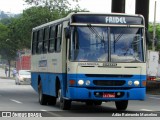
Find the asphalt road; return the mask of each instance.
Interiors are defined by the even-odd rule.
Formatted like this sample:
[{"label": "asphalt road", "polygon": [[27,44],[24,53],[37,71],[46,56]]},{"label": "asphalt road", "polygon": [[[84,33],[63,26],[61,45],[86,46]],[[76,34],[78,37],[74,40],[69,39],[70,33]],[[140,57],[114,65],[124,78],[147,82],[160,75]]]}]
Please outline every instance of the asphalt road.
[{"label": "asphalt road", "polygon": [[[36,92],[34,91],[30,85],[15,85],[15,81],[10,79],[0,79],[0,110],[1,112],[8,111],[17,112],[23,115],[22,113],[28,112],[37,113],[37,115],[49,117],[55,117],[58,119],[65,117],[65,119],[69,119],[72,120],[68,117],[79,117],[79,119],[81,119],[80,117],[87,117],[87,120],[91,119],[98,119],[95,117],[100,117],[100,119],[103,119],[103,117],[109,117],[113,118],[112,115],[116,119],[117,116],[120,120],[119,115],[123,116],[122,115],[122,113],[128,117],[131,117],[130,112],[136,119],[140,118],[136,116],[136,114],[140,115],[140,113],[145,113],[145,115],[148,110],[150,112],[146,114],[153,114],[150,116],[154,117],[154,113],[156,117],[156,115],[160,115],[160,95],[149,95],[148,93],[145,101],[129,101],[128,109],[125,112],[120,112],[116,110],[114,102],[109,102],[105,103],[105,102],[100,106],[87,106],[83,103],[78,102],[74,102],[73,101],[71,110],[67,111],[62,111],[59,107],[59,103],[55,106],[43,106],[39,104],[38,100],[38,96]],[[112,114],[114,113],[121,113],[119,114]],[[16,118],[16,113],[15,116]],[[145,117],[147,116],[142,116]]]}]

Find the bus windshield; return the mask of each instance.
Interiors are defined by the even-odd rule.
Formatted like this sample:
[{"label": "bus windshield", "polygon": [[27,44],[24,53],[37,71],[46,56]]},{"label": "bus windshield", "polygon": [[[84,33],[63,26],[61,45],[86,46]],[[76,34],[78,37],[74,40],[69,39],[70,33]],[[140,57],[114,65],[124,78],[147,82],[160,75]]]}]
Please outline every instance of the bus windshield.
[{"label": "bus windshield", "polygon": [[116,27],[97,27],[89,26],[90,25],[82,27],[83,26],[78,26],[72,27],[70,47],[70,60],[73,61],[88,61],[95,62],[99,61],[106,62],[143,62],[144,58],[143,57],[143,45],[142,28],[136,28]]}]

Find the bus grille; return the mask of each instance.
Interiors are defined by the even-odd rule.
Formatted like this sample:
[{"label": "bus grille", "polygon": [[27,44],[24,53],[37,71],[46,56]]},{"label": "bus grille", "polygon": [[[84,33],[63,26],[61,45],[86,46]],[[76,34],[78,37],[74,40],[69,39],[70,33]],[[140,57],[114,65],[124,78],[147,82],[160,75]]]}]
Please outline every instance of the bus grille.
[{"label": "bus grille", "polygon": [[95,80],[93,81],[94,85],[101,86],[123,86],[125,84],[125,80]]},{"label": "bus grille", "polygon": [[114,78],[130,78],[134,76],[132,75],[119,75],[105,74],[85,74],[86,77],[101,77]]}]

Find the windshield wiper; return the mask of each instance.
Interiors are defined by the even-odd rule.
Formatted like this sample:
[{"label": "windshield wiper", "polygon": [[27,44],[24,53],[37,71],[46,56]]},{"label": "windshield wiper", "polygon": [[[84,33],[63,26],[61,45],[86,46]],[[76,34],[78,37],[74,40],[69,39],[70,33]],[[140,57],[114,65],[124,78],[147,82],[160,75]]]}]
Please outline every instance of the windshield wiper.
[{"label": "windshield wiper", "polygon": [[93,28],[91,24],[87,24],[87,26],[94,35],[95,33],[96,37],[97,37],[102,41],[100,42],[104,44],[104,49],[106,53],[107,51],[107,49],[105,44],[104,35],[101,36],[95,28],[94,27]]},{"label": "windshield wiper", "polygon": [[87,24],[88,28],[90,29],[92,33],[96,35],[100,40],[104,40],[104,37],[100,35],[96,29],[91,26],[91,24]]}]

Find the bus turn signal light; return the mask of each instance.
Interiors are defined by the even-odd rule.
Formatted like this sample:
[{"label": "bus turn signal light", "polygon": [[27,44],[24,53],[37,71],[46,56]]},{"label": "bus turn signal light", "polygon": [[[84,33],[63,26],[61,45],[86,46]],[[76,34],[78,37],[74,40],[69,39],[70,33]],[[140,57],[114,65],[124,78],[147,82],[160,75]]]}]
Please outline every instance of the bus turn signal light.
[{"label": "bus turn signal light", "polygon": [[142,81],[142,85],[145,86],[146,86],[146,81]]},{"label": "bus turn signal light", "polygon": [[75,80],[69,80],[69,84],[72,85],[76,84],[75,83]]}]

